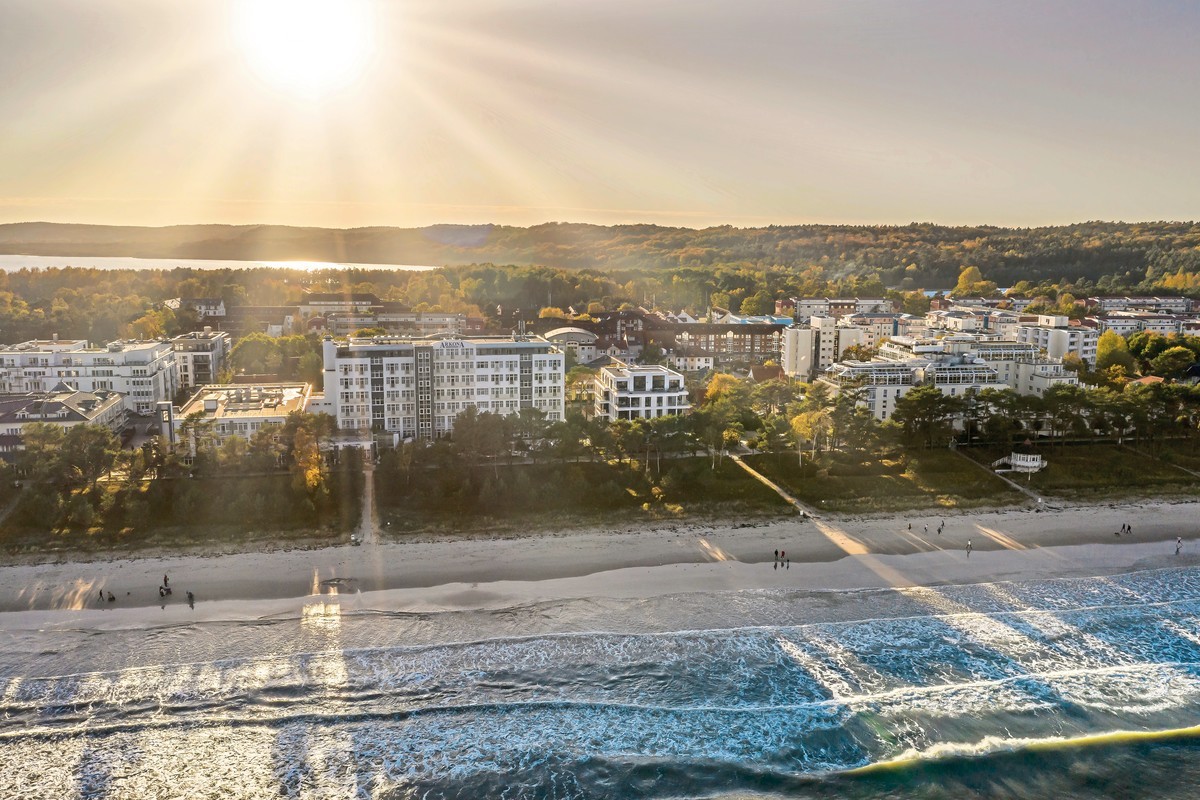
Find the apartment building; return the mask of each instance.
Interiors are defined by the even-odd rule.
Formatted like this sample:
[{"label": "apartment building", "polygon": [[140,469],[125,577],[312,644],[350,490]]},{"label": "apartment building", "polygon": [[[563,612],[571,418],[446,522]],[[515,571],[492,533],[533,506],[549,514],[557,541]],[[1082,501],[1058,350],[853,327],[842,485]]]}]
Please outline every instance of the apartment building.
[{"label": "apartment building", "polygon": [[597,342],[601,339],[596,333],[579,327],[571,326],[566,326],[553,329],[544,333],[544,338],[565,353],[570,353],[577,363],[585,364],[596,359],[599,355]]},{"label": "apartment building", "polygon": [[829,317],[839,317],[849,314],[864,314],[887,313],[895,310],[891,301],[884,298],[829,298],[791,298],[785,301],[777,301],[777,314],[790,309],[795,320],[804,323],[814,316]]},{"label": "apartment building", "polygon": [[933,385],[949,396],[961,396],[988,388],[1013,390],[1024,395],[1041,395],[1054,386],[1079,384],[1077,376],[1063,367],[1061,361],[1044,358],[1036,344],[961,334],[938,339],[930,338],[897,337],[883,344],[876,359],[868,362],[856,361],[839,362],[825,371],[820,380],[840,390],[851,387],[862,392],[862,401],[878,419],[885,420],[894,412],[896,400],[917,385]]},{"label": "apartment building", "polygon": [[663,366],[619,364],[600,368],[594,380],[594,416],[612,421],[623,419],[648,419],[685,413],[690,407],[683,375]]},{"label": "apartment building", "polygon": [[0,348],[0,394],[21,394],[47,391],[62,382],[83,393],[116,392],[122,395],[126,410],[142,415],[152,414],[158,401],[170,400],[179,389],[179,374],[173,346],[170,341],[114,341],[103,347],[93,347],[85,340],[60,340],[56,337],[49,340],[34,340]]},{"label": "apartment building", "polygon": [[94,393],[79,391],[61,381],[49,390],[17,395],[0,395],[0,454],[11,454],[23,448],[23,428],[34,423],[47,423],[67,428],[82,424],[102,425],[119,434],[125,427],[126,413],[123,398],[115,392],[102,391]]},{"label": "apartment building", "polygon": [[1166,313],[1146,311],[1114,311],[1101,316],[1089,318],[1089,322],[1093,323],[1100,332],[1111,330],[1123,336],[1143,331],[1166,335],[1182,333],[1189,318]]},{"label": "apartment building", "polygon": [[1174,314],[1181,314],[1189,312],[1193,309],[1194,303],[1190,298],[1175,296],[1160,297],[1156,296],[1140,296],[1136,297],[1124,296],[1122,297],[1090,297],[1087,301],[1088,305],[1097,308],[1102,312],[1134,310],[1143,310]]},{"label": "apartment building", "polygon": [[853,345],[861,345],[867,342],[868,336],[863,328],[841,324],[835,318],[814,316],[807,325],[795,325],[783,330],[781,365],[788,376],[810,382],[837,361],[841,360],[846,350]]},{"label": "apartment building", "polygon": [[207,326],[202,330],[181,335],[171,340],[179,373],[179,383],[180,387],[189,389],[217,382],[219,373],[226,368],[231,350],[231,337],[227,332],[214,330]]},{"label": "apartment building", "polygon": [[1077,325],[1069,325],[1070,321],[1066,316],[1052,315],[1038,315],[1036,324],[1021,323],[1016,328],[1016,338],[1018,342],[1027,342],[1035,344],[1051,358],[1060,360],[1068,354],[1074,354],[1091,366],[1096,362],[1099,331],[1094,328]]},{"label": "apartment building", "polygon": [[348,310],[332,311],[325,316],[327,329],[336,336],[349,335],[364,328],[381,328],[390,335],[421,337],[439,334],[462,335],[468,333],[471,324],[466,314],[450,312],[416,311],[400,303],[383,302],[377,305]]},{"label": "apartment building", "polygon": [[299,313],[304,316],[325,316],[334,312],[362,312],[381,304],[380,298],[372,293],[336,292],[306,292],[297,305]]},{"label": "apartment building", "polygon": [[[203,385],[186,404],[172,415],[176,441],[187,442],[194,453],[196,436],[213,436],[220,441],[236,435],[247,440],[263,428],[273,426],[282,427],[290,413],[306,410],[312,389],[307,383],[278,383],[257,385]],[[189,430],[182,430],[186,424]]]},{"label": "apartment building", "polygon": [[694,352],[698,351],[712,355],[718,364],[739,363],[760,363],[768,359],[780,359],[783,332],[788,326],[780,324],[727,324],[699,323],[679,326],[675,329],[675,342],[678,347]]},{"label": "apartment building", "polygon": [[469,408],[500,414],[514,414],[525,408],[539,409],[553,422],[564,419],[564,352],[539,336],[515,336],[428,340],[386,337],[337,341],[328,336],[323,343],[325,402],[334,408],[339,428],[348,431],[387,431],[405,438],[434,439],[452,432],[455,416]]}]

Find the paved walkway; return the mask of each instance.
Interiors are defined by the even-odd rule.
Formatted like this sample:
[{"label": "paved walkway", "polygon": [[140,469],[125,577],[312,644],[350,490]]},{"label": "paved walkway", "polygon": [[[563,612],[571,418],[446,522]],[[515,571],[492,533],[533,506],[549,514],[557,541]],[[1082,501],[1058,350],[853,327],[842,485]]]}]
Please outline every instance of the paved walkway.
[{"label": "paved walkway", "polygon": [[744,462],[740,456],[731,454],[729,458],[756,480],[776,492],[779,496],[799,510],[803,514],[811,518],[817,518],[818,514],[814,508],[803,503],[774,482]]},{"label": "paved walkway", "polygon": [[363,476],[364,480],[360,515],[360,526],[356,534],[363,545],[378,545],[378,526],[376,522],[374,495],[374,459],[368,451],[367,453],[363,453]]}]

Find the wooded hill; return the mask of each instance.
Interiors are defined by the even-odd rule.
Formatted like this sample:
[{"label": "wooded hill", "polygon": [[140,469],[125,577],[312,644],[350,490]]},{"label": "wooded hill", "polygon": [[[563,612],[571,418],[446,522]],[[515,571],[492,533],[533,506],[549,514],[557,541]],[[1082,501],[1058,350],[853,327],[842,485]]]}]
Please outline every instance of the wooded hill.
[{"label": "wooded hill", "polygon": [[[34,222],[0,225],[0,253],[17,254],[249,260],[298,260],[435,265],[486,263],[545,266],[569,269],[651,270],[726,265],[801,269],[819,265],[829,278],[875,275],[886,286],[904,288],[951,288],[963,266],[974,265],[1003,288],[1019,281],[1098,282],[1108,275],[1115,285],[1132,286],[1149,280],[1183,292],[1200,290],[1200,222],[1092,222],[1044,228],[950,227],[922,223],[903,226],[851,226],[815,225],[756,228],[716,227],[698,230],[647,225],[602,226],[571,223],[548,223],[527,228],[493,225],[441,225],[411,229],[376,227],[343,230],[278,226],[187,225],[158,228],[83,225]],[[1159,280],[1170,275],[1177,286]]]}]

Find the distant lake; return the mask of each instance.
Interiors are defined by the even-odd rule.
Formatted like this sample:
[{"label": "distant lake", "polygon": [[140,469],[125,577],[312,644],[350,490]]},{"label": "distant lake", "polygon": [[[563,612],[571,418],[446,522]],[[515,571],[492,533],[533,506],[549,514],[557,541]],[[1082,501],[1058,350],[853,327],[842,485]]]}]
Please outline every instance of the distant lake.
[{"label": "distant lake", "polygon": [[136,258],[118,257],[59,256],[0,255],[0,271],[15,271],[25,268],[51,268],[72,267],[108,270],[131,269],[164,269],[187,268],[199,270],[272,268],[282,268],[315,271],[329,269],[397,270],[422,271],[438,269],[434,266],[321,262],[317,261],[260,261]]}]

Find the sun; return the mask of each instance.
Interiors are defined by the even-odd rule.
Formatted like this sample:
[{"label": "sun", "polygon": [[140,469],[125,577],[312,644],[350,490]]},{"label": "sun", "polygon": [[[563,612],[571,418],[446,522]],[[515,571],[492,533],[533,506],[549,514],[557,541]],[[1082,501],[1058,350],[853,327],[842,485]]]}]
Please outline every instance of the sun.
[{"label": "sun", "polygon": [[370,0],[238,0],[234,7],[234,27],[236,38],[252,70],[263,80],[280,89],[302,96],[316,97],[347,86],[361,75],[372,53],[374,42],[374,28]]}]

